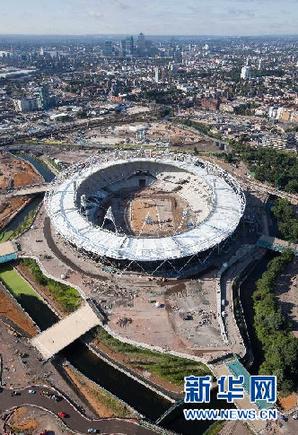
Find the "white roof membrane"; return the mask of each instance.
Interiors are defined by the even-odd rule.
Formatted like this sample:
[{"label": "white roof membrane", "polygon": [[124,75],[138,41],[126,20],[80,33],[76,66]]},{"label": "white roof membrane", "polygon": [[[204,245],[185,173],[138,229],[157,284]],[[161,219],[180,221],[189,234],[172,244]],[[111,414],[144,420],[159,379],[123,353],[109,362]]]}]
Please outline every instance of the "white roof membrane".
[{"label": "white roof membrane", "polygon": [[[56,230],[67,240],[74,244],[79,248],[99,256],[105,256],[115,259],[123,259],[139,261],[155,261],[187,257],[207,250],[219,244],[234,232],[244,212],[245,206],[245,197],[238,183],[227,173],[217,166],[201,161],[194,157],[186,156],[168,155],[161,155],[158,160],[150,157],[144,158],[137,157],[132,155],[129,159],[125,159],[109,155],[107,156],[93,157],[89,162],[81,163],[70,169],[58,179],[54,183],[45,200],[47,211]],[[161,169],[161,164],[172,173],[175,169],[182,174],[182,170],[186,171],[186,175],[193,174],[202,180],[202,186],[206,185],[208,189],[208,195],[212,195],[213,204],[210,213],[204,221],[186,232],[164,237],[139,237],[114,233],[95,226],[82,215],[76,204],[76,194],[85,185],[95,192],[104,187],[104,184],[112,183],[126,176],[126,167],[145,170],[150,166],[150,173],[158,174]],[[194,206],[195,195],[191,200]]]}]

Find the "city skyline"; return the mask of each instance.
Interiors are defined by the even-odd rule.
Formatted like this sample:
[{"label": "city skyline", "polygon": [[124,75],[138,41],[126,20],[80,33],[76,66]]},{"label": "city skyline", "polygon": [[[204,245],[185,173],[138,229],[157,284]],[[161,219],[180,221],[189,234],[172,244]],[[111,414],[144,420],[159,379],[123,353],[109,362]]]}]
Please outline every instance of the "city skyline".
[{"label": "city skyline", "polygon": [[264,0],[202,0],[199,5],[195,0],[185,0],[182,5],[176,0],[164,0],[160,2],[153,0],[149,3],[144,1],[130,0],[65,0],[62,7],[58,0],[49,1],[45,0],[28,0],[25,4],[19,0],[12,0],[3,4],[0,20],[1,34],[48,35],[86,35],[137,34],[141,31],[149,35],[187,35],[242,36],[285,35],[297,34],[298,4],[295,0],[285,0],[284,2]]}]

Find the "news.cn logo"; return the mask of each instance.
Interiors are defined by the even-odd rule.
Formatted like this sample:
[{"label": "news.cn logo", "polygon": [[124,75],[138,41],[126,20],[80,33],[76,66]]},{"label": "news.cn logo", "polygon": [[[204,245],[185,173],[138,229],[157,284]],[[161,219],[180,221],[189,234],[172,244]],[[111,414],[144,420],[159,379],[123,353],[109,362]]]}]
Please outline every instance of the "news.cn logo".
[{"label": "news.cn logo", "polygon": [[[184,415],[187,420],[198,420],[208,419],[217,420],[230,419],[235,420],[274,419],[278,419],[278,413],[276,409],[244,409],[184,409]],[[249,381],[248,395],[251,403],[256,404],[260,401],[266,404],[271,405],[275,404],[277,399],[277,381],[275,376],[251,375]],[[184,377],[184,403],[189,404],[210,403],[210,399],[212,386],[212,376],[192,376]],[[237,377],[224,375],[217,378],[217,399],[224,400],[228,403],[233,403],[237,400],[243,400],[246,392],[244,382],[244,376]]]}]

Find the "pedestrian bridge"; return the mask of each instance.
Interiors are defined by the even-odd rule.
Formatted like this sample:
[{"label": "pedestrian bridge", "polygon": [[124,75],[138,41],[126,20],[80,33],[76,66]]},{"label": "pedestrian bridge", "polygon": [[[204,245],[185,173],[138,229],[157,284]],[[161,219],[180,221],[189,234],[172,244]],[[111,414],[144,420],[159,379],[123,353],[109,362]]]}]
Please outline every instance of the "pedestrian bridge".
[{"label": "pedestrian bridge", "polygon": [[272,250],[277,252],[281,252],[281,253],[288,249],[292,250],[297,257],[298,255],[298,244],[291,243],[280,239],[268,236],[262,235],[258,240],[256,244],[259,247]]},{"label": "pedestrian bridge", "polygon": [[65,318],[59,321],[51,327],[42,332],[31,340],[32,345],[36,347],[46,361],[57,353],[90,330],[90,329],[101,324],[100,318],[96,315],[95,308],[92,308],[87,302],[83,306]]},{"label": "pedestrian bridge", "polygon": [[48,191],[51,187],[48,183],[41,183],[43,184],[33,186],[29,186],[14,190],[11,191],[7,193],[7,196],[17,196],[32,195],[40,193],[44,193]]}]

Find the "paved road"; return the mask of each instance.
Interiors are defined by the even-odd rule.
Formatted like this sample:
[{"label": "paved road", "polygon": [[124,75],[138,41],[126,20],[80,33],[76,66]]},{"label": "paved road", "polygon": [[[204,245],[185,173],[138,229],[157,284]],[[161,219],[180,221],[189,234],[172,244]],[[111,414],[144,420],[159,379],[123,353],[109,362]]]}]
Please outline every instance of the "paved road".
[{"label": "paved road", "polygon": [[[113,418],[97,420],[89,420],[84,416],[65,398],[58,402],[48,397],[41,392],[46,391],[57,394],[53,389],[40,387],[29,387],[22,390],[17,390],[21,393],[16,396],[12,396],[12,390],[6,389],[0,389],[0,413],[7,411],[15,407],[30,405],[37,406],[47,410],[57,415],[57,413],[62,411],[66,413],[68,417],[63,419],[64,423],[72,430],[83,434],[87,433],[88,428],[95,428],[102,434],[116,434],[139,435],[151,435],[157,432],[145,427],[141,427],[136,420],[129,420]],[[37,394],[31,394],[27,391],[31,388],[35,390]]]}]

